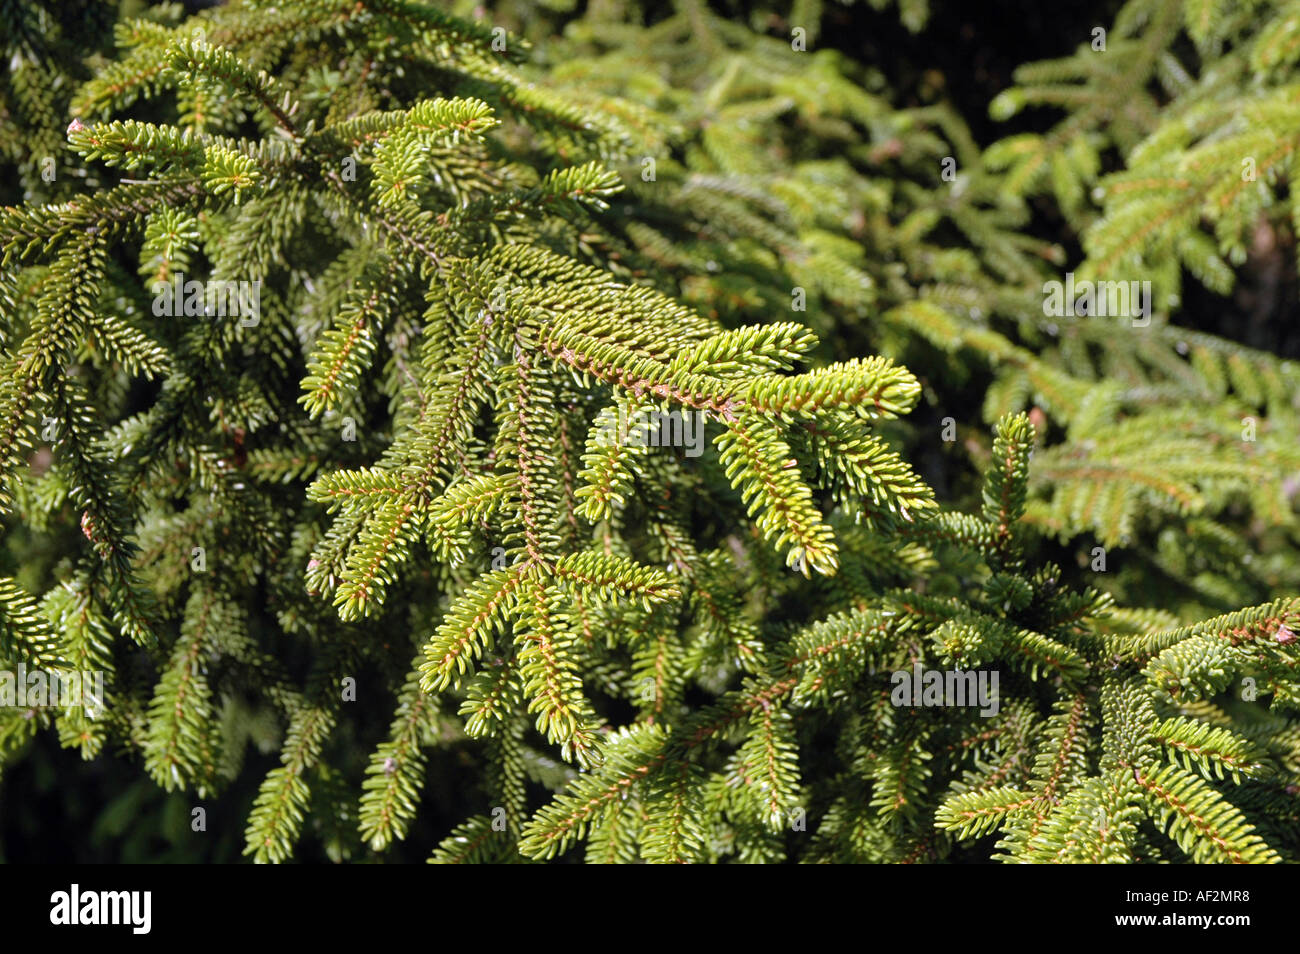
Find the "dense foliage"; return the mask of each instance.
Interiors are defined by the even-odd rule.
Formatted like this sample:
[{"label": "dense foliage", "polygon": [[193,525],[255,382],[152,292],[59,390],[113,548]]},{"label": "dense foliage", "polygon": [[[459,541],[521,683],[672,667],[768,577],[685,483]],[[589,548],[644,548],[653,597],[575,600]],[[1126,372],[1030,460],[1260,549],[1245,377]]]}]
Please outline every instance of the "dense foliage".
[{"label": "dense foliage", "polygon": [[[1300,855],[1300,561],[1294,503],[1300,484],[1299,371],[1267,337],[1295,300],[1297,210],[1289,185],[1299,128],[1300,3],[1133,0],[1068,42],[1075,54],[1026,64],[984,110],[1010,131],[987,142],[933,75],[909,90],[833,44],[839,4],[549,4],[443,5],[401,0],[243,0],[190,15],[178,4],[1,2],[0,158],[6,173],[0,218],[1,669],[104,671],[103,706],[0,706],[0,783],[7,839],[30,821],[8,790],[99,785],[90,800],[60,796],[38,819],[120,844],[122,857],[375,860],[1277,862]],[[899,696],[900,675],[961,671],[999,678],[981,706]],[[942,12],[903,0],[865,12],[923,36]]]}]

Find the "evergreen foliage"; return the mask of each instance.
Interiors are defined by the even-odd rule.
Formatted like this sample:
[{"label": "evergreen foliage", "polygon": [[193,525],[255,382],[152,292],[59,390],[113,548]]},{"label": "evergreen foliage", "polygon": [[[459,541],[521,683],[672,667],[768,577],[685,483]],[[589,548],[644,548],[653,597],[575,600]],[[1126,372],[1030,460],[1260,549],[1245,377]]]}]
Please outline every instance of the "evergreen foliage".
[{"label": "evergreen foliage", "polygon": [[[0,85],[0,158],[18,195],[0,209],[0,504],[4,518],[0,666],[104,671],[103,709],[0,707],[0,785],[45,731],[85,759],[121,759],[192,803],[237,798],[249,860],[399,858],[423,817],[438,830],[419,851],[432,862],[1296,862],[1300,853],[1300,561],[1294,503],[1300,470],[1297,367],[1265,349],[1175,323],[1194,283],[1222,297],[1261,254],[1295,243],[1290,146],[1296,141],[1294,3],[1127,2],[1098,48],[1024,66],[989,111],[1000,122],[1034,106],[1066,113],[1056,125],[982,146],[950,103],[899,106],[882,76],[822,45],[822,4],[755,5],[749,25],[688,0],[653,18],[624,3],[448,6],[405,0],[239,0],[188,17],[178,5],[0,4],[9,68]],[[1047,313],[1047,286],[1071,270],[1079,282],[1151,280],[1152,310],[1136,317]],[[898,693],[915,670],[998,674],[984,708]],[[934,13],[926,1],[872,2],[918,32]],[[1044,239],[1043,209],[1062,224],[1061,240]]]}]

